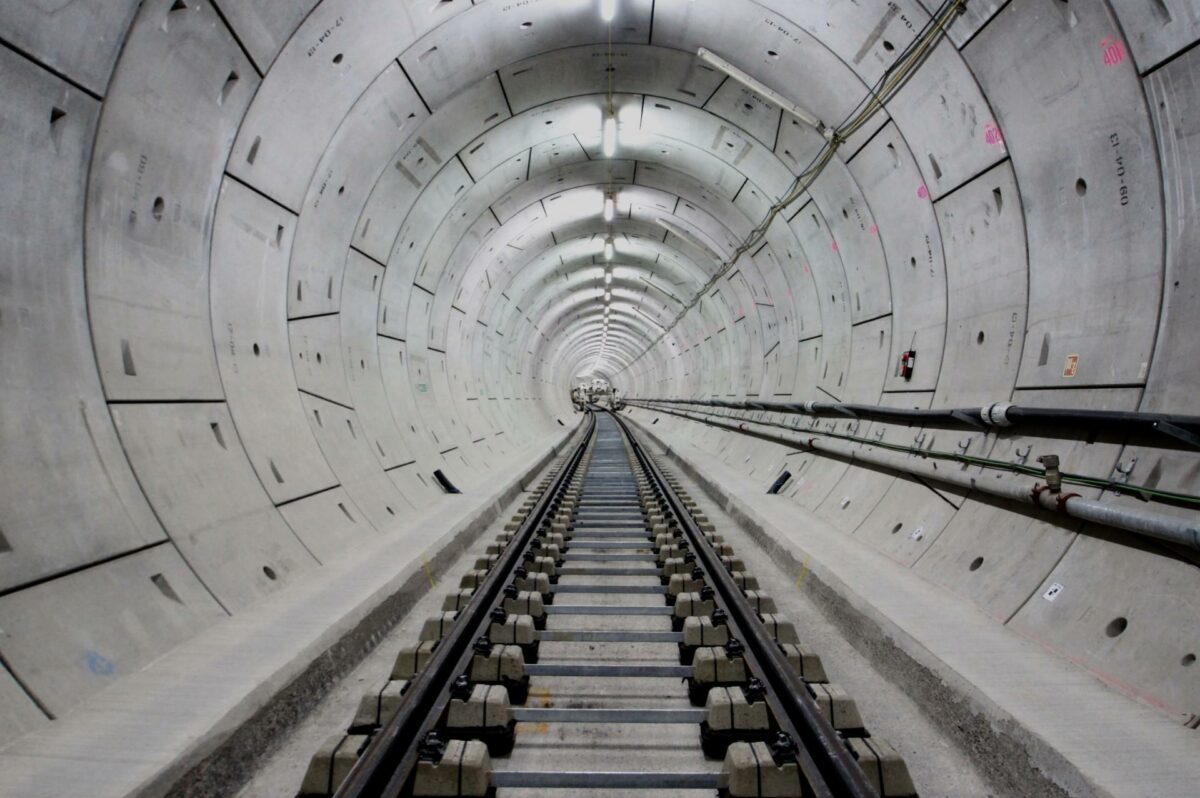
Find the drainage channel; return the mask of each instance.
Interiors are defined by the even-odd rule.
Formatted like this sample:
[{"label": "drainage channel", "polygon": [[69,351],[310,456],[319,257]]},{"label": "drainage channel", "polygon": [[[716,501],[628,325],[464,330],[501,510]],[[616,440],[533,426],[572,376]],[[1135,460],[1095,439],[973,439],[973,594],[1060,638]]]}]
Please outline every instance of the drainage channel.
[{"label": "drainage channel", "polygon": [[299,796],[533,796],[585,789],[595,795],[696,796],[915,796],[904,762],[888,745],[866,733],[851,699],[826,681],[819,658],[802,648],[794,630],[701,511],[613,414],[589,413],[577,447],[560,462],[445,600],[442,613],[425,621],[419,640],[399,653],[390,679],[365,697],[348,731],[332,736],[310,762]]}]

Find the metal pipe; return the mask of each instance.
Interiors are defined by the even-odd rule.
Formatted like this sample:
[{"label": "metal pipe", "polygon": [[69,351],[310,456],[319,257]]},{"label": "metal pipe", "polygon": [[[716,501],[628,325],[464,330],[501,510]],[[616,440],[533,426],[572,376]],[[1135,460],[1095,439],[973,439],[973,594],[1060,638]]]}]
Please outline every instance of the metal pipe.
[{"label": "metal pipe", "polygon": [[1083,520],[1101,524],[1200,551],[1200,530],[1195,520],[1151,511],[1136,507],[1124,507],[1085,498],[1076,494],[1051,492],[1048,486],[1040,483],[1031,489],[1028,485],[1009,478],[990,478],[982,481],[962,471],[943,470],[912,462],[910,458],[884,452],[865,451],[849,444],[827,438],[818,430],[796,430],[797,438],[751,430],[746,427],[746,422],[726,423],[694,416],[684,412],[655,408],[662,412],[710,425],[854,462],[866,463],[921,478],[968,489],[1026,504],[1031,504]]},{"label": "metal pipe", "polygon": [[956,426],[1002,428],[1021,426],[1049,426],[1117,433],[1149,435],[1161,438],[1165,436],[1200,449],[1200,416],[1137,412],[1056,408],[1026,407],[1004,402],[999,402],[981,407],[920,410],[860,404],[817,402],[792,403],[765,401],[738,401],[694,399],[636,398],[623,400],[629,403],[645,402],[672,405],[686,405],[823,417],[833,416],[870,419],[928,426]]}]

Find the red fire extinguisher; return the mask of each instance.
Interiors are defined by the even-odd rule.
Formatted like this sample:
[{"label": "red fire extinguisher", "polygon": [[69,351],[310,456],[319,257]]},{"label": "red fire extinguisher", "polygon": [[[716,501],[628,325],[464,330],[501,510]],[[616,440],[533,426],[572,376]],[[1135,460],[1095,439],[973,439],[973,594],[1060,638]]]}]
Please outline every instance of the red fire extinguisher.
[{"label": "red fire extinguisher", "polygon": [[899,361],[898,376],[910,381],[915,367],[916,355],[916,350],[908,350],[902,353]]}]

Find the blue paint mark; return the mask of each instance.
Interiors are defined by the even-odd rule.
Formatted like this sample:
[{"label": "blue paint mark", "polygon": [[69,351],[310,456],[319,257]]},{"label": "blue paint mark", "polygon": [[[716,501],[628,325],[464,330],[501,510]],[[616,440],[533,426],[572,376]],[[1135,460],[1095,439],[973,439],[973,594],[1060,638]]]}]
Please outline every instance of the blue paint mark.
[{"label": "blue paint mark", "polygon": [[116,670],[115,663],[97,652],[89,650],[85,655],[85,662],[90,672],[97,675],[104,676],[109,676],[115,674]]}]

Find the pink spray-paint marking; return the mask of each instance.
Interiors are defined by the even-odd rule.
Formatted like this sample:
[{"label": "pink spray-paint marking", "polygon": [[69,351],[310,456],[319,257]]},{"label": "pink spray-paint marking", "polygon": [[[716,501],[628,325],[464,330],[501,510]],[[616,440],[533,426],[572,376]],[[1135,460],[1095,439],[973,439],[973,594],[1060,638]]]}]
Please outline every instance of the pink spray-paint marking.
[{"label": "pink spray-paint marking", "polygon": [[922,200],[930,198],[929,192],[926,186],[923,184],[918,187],[917,192],[917,197]]},{"label": "pink spray-paint marking", "polygon": [[878,235],[878,229],[875,224],[871,224],[868,228],[868,232],[873,236]]},{"label": "pink spray-paint marking", "polygon": [[987,123],[984,129],[984,139],[987,144],[1003,146],[1004,142],[1003,134],[997,126],[992,123]]},{"label": "pink spray-paint marking", "polygon": [[1121,63],[1125,60],[1125,49],[1123,44],[1119,39],[1114,36],[1110,36],[1100,41],[1100,46],[1103,52],[1103,63],[1108,66],[1115,66]]},{"label": "pink spray-paint marking", "polygon": [[832,241],[831,244],[831,248],[832,252],[837,253],[839,252],[839,247],[836,241]]}]

